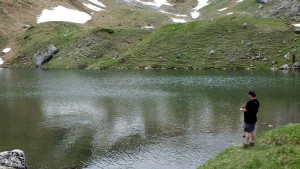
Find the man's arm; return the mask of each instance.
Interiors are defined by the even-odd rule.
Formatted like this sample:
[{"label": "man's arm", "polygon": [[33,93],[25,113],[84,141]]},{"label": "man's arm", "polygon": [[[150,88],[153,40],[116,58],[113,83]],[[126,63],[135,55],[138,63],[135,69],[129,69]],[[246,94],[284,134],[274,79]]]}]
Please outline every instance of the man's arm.
[{"label": "man's arm", "polygon": [[240,109],[241,112],[246,112],[248,110],[244,107],[243,107],[241,108]]}]

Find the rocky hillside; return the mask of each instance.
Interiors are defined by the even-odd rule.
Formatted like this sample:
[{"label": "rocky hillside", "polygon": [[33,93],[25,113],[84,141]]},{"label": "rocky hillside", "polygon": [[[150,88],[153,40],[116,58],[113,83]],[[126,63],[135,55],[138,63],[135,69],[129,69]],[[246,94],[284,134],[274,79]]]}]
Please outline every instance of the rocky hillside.
[{"label": "rocky hillside", "polygon": [[[0,50],[7,48],[13,48],[10,52],[0,56],[5,61],[3,67],[35,67],[32,56],[52,44],[60,49],[51,61],[42,67],[57,68],[106,68],[110,67],[117,68],[155,67],[164,68],[192,68],[262,68],[278,67],[287,61],[282,57],[294,54],[299,55],[298,28],[291,25],[300,23],[300,4],[298,0],[268,0],[268,3],[260,3],[254,0],[211,0],[206,2],[201,0],[82,0],[69,0],[65,1],[55,0],[50,1],[40,0],[1,0],[0,5]],[[82,23],[76,24],[65,22],[47,22],[46,14],[59,8],[65,8],[83,13],[89,18]],[[258,57],[259,64],[253,62],[253,57]],[[247,28],[241,28],[244,23],[248,24]],[[66,17],[67,13],[57,17],[59,18]],[[68,16],[74,19],[78,16]],[[186,24],[173,24],[178,22]],[[270,62],[274,63],[270,67]]]}]

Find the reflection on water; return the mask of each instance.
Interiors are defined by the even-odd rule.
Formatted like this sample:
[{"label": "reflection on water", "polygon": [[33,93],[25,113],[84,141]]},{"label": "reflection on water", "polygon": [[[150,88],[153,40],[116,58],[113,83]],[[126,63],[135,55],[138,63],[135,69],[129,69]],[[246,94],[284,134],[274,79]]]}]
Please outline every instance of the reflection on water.
[{"label": "reflection on water", "polygon": [[100,168],[195,168],[227,147],[233,144],[239,144],[243,141],[241,137],[243,120],[242,114],[238,111],[240,104],[227,93],[230,92],[242,102],[246,102],[248,89],[255,89],[262,105],[259,114],[258,132],[267,129],[267,124],[279,125],[294,122],[300,122],[299,108],[300,77],[298,72],[236,72],[214,71],[84,71],[19,70],[0,69],[0,139],[0,151],[9,150],[16,148],[23,149],[26,153],[30,168],[58,168],[73,167],[89,169]]}]

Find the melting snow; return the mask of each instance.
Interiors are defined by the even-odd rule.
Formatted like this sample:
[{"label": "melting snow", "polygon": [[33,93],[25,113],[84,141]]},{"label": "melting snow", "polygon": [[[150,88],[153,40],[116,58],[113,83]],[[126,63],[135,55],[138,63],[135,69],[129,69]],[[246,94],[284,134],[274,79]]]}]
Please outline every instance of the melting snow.
[{"label": "melting snow", "polygon": [[154,29],[154,26],[143,26],[142,29]]},{"label": "melting snow", "polygon": [[56,7],[51,10],[45,9],[43,10],[41,15],[37,18],[37,23],[40,23],[54,21],[62,21],[78,23],[82,24],[87,22],[87,21],[91,19],[91,17],[89,14],[76,10],[66,8],[62,6],[57,6],[59,7]]},{"label": "melting snow", "polygon": [[90,9],[96,11],[98,11],[105,10],[101,8],[89,3],[83,3],[83,5]]},{"label": "melting snow", "polygon": [[300,27],[300,24],[295,24],[292,26],[299,27]]},{"label": "melting snow", "polygon": [[174,23],[186,23],[186,20],[183,19],[171,18]]},{"label": "melting snow", "polygon": [[235,2],[243,2],[245,0],[238,0]]},{"label": "melting snow", "polygon": [[0,65],[3,65],[4,62],[0,56]]},{"label": "melting snow", "polygon": [[163,5],[173,6],[173,5],[169,3],[165,0],[154,0],[151,2],[145,2],[140,0],[136,0],[136,1],[141,3],[145,5],[153,6],[160,7]]},{"label": "melting snow", "polygon": [[192,18],[195,19],[199,17],[200,15],[200,13],[198,11],[202,8],[206,6],[210,3],[209,0],[198,0],[198,4],[194,9],[193,7],[193,11],[191,13]]},{"label": "melting snow", "polygon": [[234,13],[231,12],[226,15],[232,15]]},{"label": "melting snow", "polygon": [[220,12],[223,11],[224,11],[228,8],[223,8],[218,10]]},{"label": "melting snow", "polygon": [[106,6],[102,3],[97,0],[88,0],[88,1],[97,5],[101,7],[106,8]]},{"label": "melting snow", "polygon": [[11,51],[11,48],[5,48],[5,50],[4,48],[2,52],[4,53],[7,53]]}]

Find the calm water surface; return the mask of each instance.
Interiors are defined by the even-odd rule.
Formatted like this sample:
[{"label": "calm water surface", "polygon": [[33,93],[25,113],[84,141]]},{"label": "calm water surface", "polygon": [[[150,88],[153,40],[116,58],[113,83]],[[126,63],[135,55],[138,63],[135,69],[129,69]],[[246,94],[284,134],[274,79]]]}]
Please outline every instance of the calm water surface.
[{"label": "calm water surface", "polygon": [[300,77],[299,72],[261,72],[239,71],[119,71],[41,70],[22,70],[0,69],[0,151],[11,150],[17,148],[25,151],[28,165],[32,168],[44,169],[49,168],[65,168],[69,167],[89,169],[96,169],[100,168],[109,169],[129,168],[138,169],[193,169],[213,157],[228,146],[243,143],[242,134],[243,115],[239,111],[240,104],[228,94],[226,89],[242,102],[247,102],[247,90],[256,89],[261,105],[257,133],[269,129],[268,125],[278,126],[283,124],[300,122]]}]

